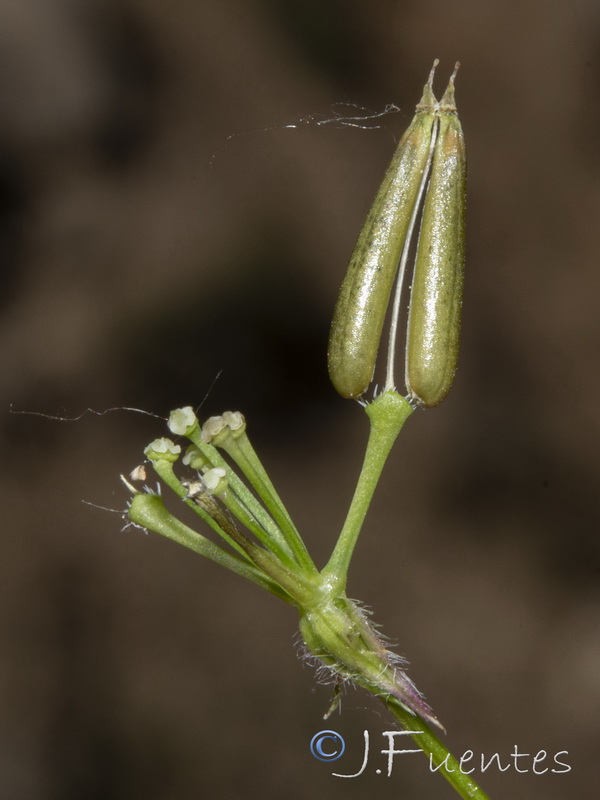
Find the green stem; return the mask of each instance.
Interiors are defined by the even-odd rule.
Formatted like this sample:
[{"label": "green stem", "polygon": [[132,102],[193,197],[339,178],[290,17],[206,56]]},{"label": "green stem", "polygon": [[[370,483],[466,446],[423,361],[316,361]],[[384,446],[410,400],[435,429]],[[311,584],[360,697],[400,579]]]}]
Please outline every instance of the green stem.
[{"label": "green stem", "polygon": [[263,528],[270,541],[262,540],[265,545],[282,556],[282,562],[291,568],[297,562],[291,547],[275,521],[267,512],[256,498],[213,445],[202,442],[200,429],[196,428],[189,433],[188,437],[212,466],[220,467],[226,470],[227,478],[231,489],[239,500]]},{"label": "green stem", "polygon": [[251,560],[246,550],[241,546],[240,542],[236,542],[210,514],[202,507],[187,497],[187,490],[179,480],[174,472],[172,462],[165,460],[154,460],[152,463],[153,468],[157,474],[170,489],[219,536],[225,541],[245,559]]},{"label": "green stem", "polygon": [[330,559],[322,573],[336,586],[337,591],[341,592],[345,590],[349,566],[355,545],[380,476],[390,451],[401,429],[413,410],[408,401],[394,390],[389,390],[378,396],[365,410],[370,419],[370,434],[363,464],[354,495],[343,527]]},{"label": "green stem", "polygon": [[146,493],[138,493],[133,496],[127,513],[133,523],[158,533],[178,543],[268,590],[288,603],[295,605],[295,602],[285,590],[253,565],[244,561],[236,555],[228,553],[220,547],[175,518],[166,508],[158,495]]},{"label": "green stem", "polygon": [[281,547],[279,541],[268,533],[240,500],[234,491],[227,490],[219,496],[222,503],[235,518],[250,531],[251,531],[262,544],[269,549],[282,565],[284,565],[292,571],[297,570],[297,564],[294,558],[290,556],[289,552]]},{"label": "green stem", "polygon": [[408,731],[417,731],[410,734],[415,743],[421,748],[434,768],[444,777],[464,800],[490,800],[488,796],[477,784],[470,775],[461,770],[459,761],[453,756],[442,742],[419,716],[415,716],[402,707],[394,697],[381,698],[384,704],[400,724]]},{"label": "green stem", "polygon": [[[161,479],[196,513],[222,538],[243,557],[247,559],[273,581],[286,591],[286,598],[291,597],[295,605],[307,602],[314,596],[315,589],[309,576],[287,566],[268,550],[262,548],[239,531],[223,514],[214,498],[208,498],[214,505],[214,511],[208,510],[192,500],[186,499],[187,491],[174,473],[172,463],[164,459],[152,461],[153,467]],[[180,541],[174,536],[158,530],[158,532]],[[157,530],[153,525],[147,525],[151,530]],[[161,523],[165,525],[166,515]],[[197,550],[203,554],[207,555],[207,552]],[[173,517],[173,524],[178,521]],[[226,553],[220,548],[216,548],[221,552]],[[211,554],[207,556],[215,560]],[[248,573],[246,577],[252,579]]]},{"label": "green stem", "polygon": [[267,473],[244,431],[240,436],[228,436],[220,445],[241,470],[255,490],[277,523],[296,559],[300,567],[307,573],[317,575],[317,570],[300,535],[287,510],[276,491]]}]

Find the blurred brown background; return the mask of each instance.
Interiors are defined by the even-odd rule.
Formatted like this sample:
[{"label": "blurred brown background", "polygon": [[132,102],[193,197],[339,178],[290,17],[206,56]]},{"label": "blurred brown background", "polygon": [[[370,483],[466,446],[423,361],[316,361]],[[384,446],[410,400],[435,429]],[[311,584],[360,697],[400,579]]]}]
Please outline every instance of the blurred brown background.
[{"label": "blurred brown background", "polygon": [[[380,488],[353,565],[349,593],[373,606],[376,618],[411,661],[411,674],[445,724],[452,751],[502,754],[568,751],[569,774],[523,774],[491,768],[479,779],[493,798],[594,798],[600,735],[600,547],[598,542],[600,351],[598,241],[599,175],[600,6],[596,0],[443,1],[261,0],[1,0],[0,5],[0,299],[3,435],[0,625],[0,795],[11,800],[189,800],[200,797],[451,798],[452,790],[416,756],[398,758],[392,778],[376,775],[390,722],[374,701],[350,689],[341,714],[322,722],[331,695],[296,658],[294,613],[273,597],[158,537],[122,528],[122,518],[81,503],[124,509],[126,496],[117,476],[138,464],[146,442],[167,431],[161,421],[123,411],[70,423],[8,413],[13,408],[75,417],[88,407],[136,406],[164,416],[172,407],[204,401],[204,416],[237,407],[248,416],[252,436],[317,559],[323,564],[344,516],[368,426],[360,407],[337,397],[326,380],[325,351],[331,309],[354,240],[397,138],[409,122],[434,56],[441,59],[435,89],[442,91],[455,60],[462,61],[456,92],[469,152],[468,268],[461,362],[455,388],[441,408],[411,418]],[[394,101],[402,112],[384,118],[377,130],[313,124],[285,127],[312,114],[329,118],[344,100],[377,111]],[[344,733],[349,753],[333,765],[317,762],[307,750],[311,736],[324,727]],[[364,728],[371,734],[372,761],[362,777],[343,781],[330,775],[358,770]]]}]

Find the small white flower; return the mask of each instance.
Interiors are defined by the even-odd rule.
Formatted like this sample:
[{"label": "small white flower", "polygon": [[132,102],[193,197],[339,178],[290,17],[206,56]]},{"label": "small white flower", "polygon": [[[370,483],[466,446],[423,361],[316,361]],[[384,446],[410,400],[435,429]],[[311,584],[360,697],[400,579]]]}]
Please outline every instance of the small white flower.
[{"label": "small white flower", "polygon": [[218,486],[220,482],[226,475],[226,472],[223,468],[218,467],[207,470],[203,475],[202,478],[205,485],[208,490],[211,491],[215,490]]},{"label": "small white flower", "polygon": [[168,422],[168,426],[171,432],[175,435],[186,435],[190,430],[196,426],[197,420],[194,410],[191,406],[185,407],[173,410],[170,414]]},{"label": "small white flower", "polygon": [[144,451],[145,455],[152,460],[152,453],[156,455],[163,455],[171,458],[175,456],[176,457],[181,453],[181,446],[175,444],[169,439],[165,437],[161,437],[156,439],[147,446]]}]

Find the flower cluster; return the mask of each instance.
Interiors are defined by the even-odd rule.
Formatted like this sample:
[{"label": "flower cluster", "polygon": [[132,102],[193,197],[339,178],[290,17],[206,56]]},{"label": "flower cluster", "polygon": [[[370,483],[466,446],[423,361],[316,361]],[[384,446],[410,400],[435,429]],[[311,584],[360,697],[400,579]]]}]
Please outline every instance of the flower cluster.
[{"label": "flower cluster", "polygon": [[[171,433],[190,442],[182,455],[182,446],[167,438],[156,439],[145,448],[145,454],[162,483],[195,512],[222,541],[218,544],[179,520],[166,506],[161,493],[136,489],[131,480],[145,478],[145,469],[136,468],[125,483],[133,494],[127,512],[129,520],[134,524],[166,536],[261,586],[296,608],[300,616],[300,631],[308,652],[338,679],[355,681],[377,695],[396,698],[405,708],[439,725],[427,704],[403,671],[404,661],[386,648],[380,636],[356,603],[348,599],[345,592],[346,574],[355,539],[343,531],[330,561],[321,572],[317,570],[300,535],[249,440],[243,415],[238,412],[229,412],[207,419],[201,427],[192,408],[186,407],[172,411],[168,423]],[[388,417],[390,408],[401,410],[401,425],[412,409],[405,399],[395,395],[382,395],[368,407],[372,415],[374,407]],[[189,474],[180,477],[174,469],[179,463]]]}]

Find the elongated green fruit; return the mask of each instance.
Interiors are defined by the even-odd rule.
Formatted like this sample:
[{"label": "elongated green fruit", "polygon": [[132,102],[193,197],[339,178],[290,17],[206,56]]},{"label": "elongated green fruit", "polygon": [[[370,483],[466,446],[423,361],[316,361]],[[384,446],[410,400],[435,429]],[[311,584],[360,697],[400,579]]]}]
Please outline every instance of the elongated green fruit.
[{"label": "elongated green fruit", "polygon": [[364,392],[372,379],[383,325],[391,291],[418,195],[423,173],[427,165],[433,131],[437,118],[437,102],[432,90],[433,75],[438,62],[436,60],[412,122],[400,141],[378,191],[356,244],[343,282],[335,309],[330,335],[328,351],[329,375],[336,389],[343,397],[356,398]]},{"label": "elongated green fruit", "polygon": [[424,204],[411,292],[406,352],[406,382],[410,396],[420,404],[429,407],[436,406],[445,398],[453,382],[458,357],[464,271],[466,163],[464,139],[454,100],[454,80],[458,64],[438,108],[439,126],[428,188]]}]

